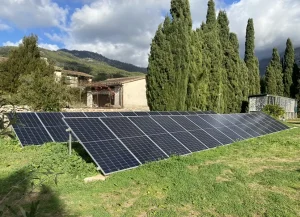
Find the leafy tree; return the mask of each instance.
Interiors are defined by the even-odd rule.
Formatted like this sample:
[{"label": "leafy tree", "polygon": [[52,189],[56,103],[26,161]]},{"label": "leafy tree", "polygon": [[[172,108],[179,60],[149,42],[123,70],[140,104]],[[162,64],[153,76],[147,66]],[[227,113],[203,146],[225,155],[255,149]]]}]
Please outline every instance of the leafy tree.
[{"label": "leafy tree", "polygon": [[249,77],[249,94],[251,95],[260,93],[260,85],[259,66],[259,62],[256,56],[255,55],[255,35],[253,19],[249,19],[248,22],[246,32],[245,51],[245,55],[244,59],[248,69]]},{"label": "leafy tree", "polygon": [[37,44],[38,40],[37,36],[31,35],[31,36],[23,38],[23,42],[18,48],[14,49],[10,52],[8,60],[3,64],[3,71],[1,74],[1,88],[6,91],[6,93],[11,95],[14,103],[17,104],[25,104],[32,107],[34,110],[57,111],[63,106],[68,98],[68,89],[60,83],[55,81],[53,65],[41,58]]},{"label": "leafy tree", "polygon": [[269,94],[278,95],[282,95],[282,89],[283,85],[282,80],[282,68],[281,66],[279,53],[277,49],[275,48],[273,49],[272,58],[267,68],[266,73],[265,81],[266,83],[266,92]]},{"label": "leafy tree", "polygon": [[11,93],[16,93],[20,84],[20,77],[23,75],[27,75],[33,72],[40,71],[40,76],[46,76],[53,75],[54,71],[53,66],[48,64],[45,60],[41,59],[40,53],[37,45],[38,39],[36,35],[31,35],[23,38],[23,42],[19,46],[19,47],[10,51],[8,60],[3,64],[3,71],[0,76],[0,88],[5,91]]},{"label": "leafy tree", "polygon": [[207,71],[209,80],[208,87],[208,91],[209,93],[207,97],[207,110],[214,110],[220,113],[224,112],[224,103],[226,95],[224,93],[224,89],[222,81],[224,70],[222,70],[222,59],[223,55],[221,47],[222,47],[221,43],[219,39],[218,24],[216,18],[215,8],[215,4],[213,0],[208,0],[208,9],[206,19],[206,23],[203,27],[204,37],[203,53],[204,57],[203,59],[204,63],[204,69]]},{"label": "leafy tree", "polygon": [[186,104],[187,106],[187,110],[206,110],[207,102],[206,100],[208,93],[207,89],[208,79],[206,71],[203,69],[202,64],[203,66],[202,57],[202,32],[199,28],[197,31],[193,31],[191,41],[192,39],[191,52],[190,72],[189,76],[187,94]]},{"label": "leafy tree", "polygon": [[162,111],[170,109],[172,110],[175,109],[174,102],[174,100],[168,100],[172,94],[172,86],[175,81],[173,67],[173,57],[171,51],[170,43],[167,39],[166,33],[168,33],[171,23],[170,17],[166,17],[164,24],[164,26],[160,25],[152,42],[151,47],[149,58],[148,73],[146,78],[147,84],[147,96],[148,104],[151,110],[157,110]]},{"label": "leafy tree", "polygon": [[284,92],[284,96],[288,97],[292,97],[293,81],[292,77],[293,75],[295,61],[295,57],[293,45],[291,39],[288,39],[286,43],[286,48],[283,60],[283,78]]}]

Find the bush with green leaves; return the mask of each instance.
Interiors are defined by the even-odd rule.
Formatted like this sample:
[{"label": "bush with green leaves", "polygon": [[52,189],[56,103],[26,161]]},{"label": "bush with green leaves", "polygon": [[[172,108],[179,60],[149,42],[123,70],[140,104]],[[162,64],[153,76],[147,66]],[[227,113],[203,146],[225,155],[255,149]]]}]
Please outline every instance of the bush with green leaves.
[{"label": "bush with green leaves", "polygon": [[285,112],[285,110],[281,107],[278,105],[273,105],[269,104],[265,106],[264,107],[262,111],[267,114],[270,115],[275,118],[279,118],[284,116]]}]

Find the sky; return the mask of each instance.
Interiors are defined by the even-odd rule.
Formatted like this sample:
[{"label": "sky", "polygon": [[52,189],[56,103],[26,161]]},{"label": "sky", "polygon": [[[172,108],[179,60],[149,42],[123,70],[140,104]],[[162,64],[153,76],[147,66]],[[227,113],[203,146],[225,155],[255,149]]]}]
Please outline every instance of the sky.
[{"label": "sky", "polygon": [[[154,36],[159,24],[162,23],[170,8],[170,0],[7,0],[0,6],[0,46],[17,46],[25,35],[36,34],[39,38],[39,46],[52,50],[56,50],[64,48],[72,50],[85,50],[99,53],[109,58],[145,67],[147,67],[151,41]],[[246,27],[248,18],[254,19],[256,41],[256,54],[260,59],[271,55],[273,47],[277,47],[280,51],[284,51],[287,38],[291,38],[295,47],[300,46],[300,0],[216,0],[216,10],[226,10],[230,23],[230,31],[237,33],[239,39],[241,56],[243,56],[244,48]],[[201,23],[205,20],[208,0],[190,0],[190,3],[194,29],[199,28]]]}]

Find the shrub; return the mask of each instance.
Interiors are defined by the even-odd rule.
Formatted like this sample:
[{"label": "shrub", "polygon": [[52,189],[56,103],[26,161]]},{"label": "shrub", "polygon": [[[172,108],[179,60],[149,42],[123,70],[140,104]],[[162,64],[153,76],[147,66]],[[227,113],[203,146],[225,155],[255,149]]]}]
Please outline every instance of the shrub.
[{"label": "shrub", "polygon": [[262,111],[267,114],[270,115],[275,118],[279,118],[284,116],[285,112],[285,110],[281,107],[278,105],[273,105],[269,104],[265,106],[264,107]]}]

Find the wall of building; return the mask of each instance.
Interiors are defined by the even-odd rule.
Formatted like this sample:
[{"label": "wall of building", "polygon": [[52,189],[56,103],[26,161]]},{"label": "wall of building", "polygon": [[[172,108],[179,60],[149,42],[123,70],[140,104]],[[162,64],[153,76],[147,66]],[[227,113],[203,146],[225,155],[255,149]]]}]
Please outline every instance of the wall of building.
[{"label": "wall of building", "polygon": [[144,79],[140,79],[142,80],[139,80],[123,84],[123,107],[126,108],[133,108],[144,107],[148,107],[147,103],[146,92],[146,80]]}]

